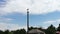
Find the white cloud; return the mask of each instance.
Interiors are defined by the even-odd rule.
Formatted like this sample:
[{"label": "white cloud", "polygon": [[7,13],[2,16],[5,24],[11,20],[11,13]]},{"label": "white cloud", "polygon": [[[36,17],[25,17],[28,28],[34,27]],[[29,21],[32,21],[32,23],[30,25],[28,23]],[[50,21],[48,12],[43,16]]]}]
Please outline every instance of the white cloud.
[{"label": "white cloud", "polygon": [[15,12],[19,12],[24,14],[25,12],[26,14],[26,8],[29,8],[30,10],[30,14],[43,14],[53,12],[56,10],[60,10],[60,0],[9,0],[6,5],[5,7],[1,8],[0,9],[0,14],[6,14]]},{"label": "white cloud", "polygon": [[9,31],[14,30],[21,29],[25,28],[23,29],[27,30],[27,27],[23,25],[24,26],[22,26],[18,24],[15,24],[11,21],[16,20],[12,18],[0,17],[0,30],[3,30],[4,31],[8,29]]},{"label": "white cloud", "polygon": [[16,19],[8,18],[0,17],[0,22],[7,22],[7,23],[12,21]]},{"label": "white cloud", "polygon": [[56,22],[57,21],[48,21],[44,22],[44,24],[52,24]]},{"label": "white cloud", "polygon": [[13,20],[15,19],[10,18],[6,18],[0,17],[0,30],[4,30],[3,31],[8,29],[8,30],[12,31],[11,30],[23,29],[23,27],[26,31],[27,30],[26,26],[21,26],[18,24],[9,23]]},{"label": "white cloud", "polygon": [[9,30],[11,31],[12,30],[22,29],[22,28],[26,29],[26,26],[19,26],[18,24],[14,24],[6,23],[0,23],[0,30],[4,30],[3,31],[8,29]]},{"label": "white cloud", "polygon": [[49,24],[60,23],[60,19],[57,19],[57,20],[45,21],[44,24]]},{"label": "white cloud", "polygon": [[9,18],[5,18],[1,17],[0,20],[7,20],[8,21],[13,20],[15,19]]},{"label": "white cloud", "polygon": [[60,23],[60,19],[55,20],[47,21],[43,22],[45,26],[42,26],[46,28],[52,24],[56,27],[58,27],[58,26]]}]

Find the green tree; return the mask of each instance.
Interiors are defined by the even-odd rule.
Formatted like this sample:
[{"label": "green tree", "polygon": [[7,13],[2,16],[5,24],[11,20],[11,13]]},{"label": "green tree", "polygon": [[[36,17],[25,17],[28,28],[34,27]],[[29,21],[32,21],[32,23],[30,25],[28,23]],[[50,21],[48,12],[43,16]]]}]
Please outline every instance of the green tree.
[{"label": "green tree", "polygon": [[3,31],[0,30],[0,34],[3,34]]},{"label": "green tree", "polygon": [[9,34],[13,34],[13,32],[9,32]]},{"label": "green tree", "polygon": [[26,34],[26,30],[24,29],[22,29],[18,32],[21,34]]},{"label": "green tree", "polygon": [[54,26],[52,25],[48,27],[46,31],[46,34],[55,34],[56,30]]},{"label": "green tree", "polygon": [[9,34],[9,30],[7,30],[3,33],[5,34]]},{"label": "green tree", "polygon": [[33,29],[34,29],[34,27],[30,27],[29,30],[29,31]]},{"label": "green tree", "polygon": [[60,23],[57,29],[57,31],[60,31]]}]

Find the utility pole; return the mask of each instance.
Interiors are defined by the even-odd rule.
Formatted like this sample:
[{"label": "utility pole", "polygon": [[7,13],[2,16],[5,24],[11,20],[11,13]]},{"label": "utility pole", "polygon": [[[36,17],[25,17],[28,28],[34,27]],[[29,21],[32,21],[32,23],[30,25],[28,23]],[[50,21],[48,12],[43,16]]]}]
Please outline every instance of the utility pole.
[{"label": "utility pole", "polygon": [[28,34],[29,28],[29,9],[27,9],[27,34]]}]

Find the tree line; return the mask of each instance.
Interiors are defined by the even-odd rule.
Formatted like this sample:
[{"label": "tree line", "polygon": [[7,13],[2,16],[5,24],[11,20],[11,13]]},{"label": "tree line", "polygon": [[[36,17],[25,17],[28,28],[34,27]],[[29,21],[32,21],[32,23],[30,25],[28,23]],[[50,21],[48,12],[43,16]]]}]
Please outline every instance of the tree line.
[{"label": "tree line", "polygon": [[[60,23],[59,25],[56,29],[53,25],[51,25],[46,29],[44,29],[40,27],[41,28],[33,27],[29,27],[29,31],[33,29],[38,29],[45,32],[47,34],[56,34],[56,31],[60,31]],[[25,29],[19,29],[21,30],[10,31],[8,30],[4,31],[0,30],[0,34],[26,34],[27,33]]]},{"label": "tree line", "polygon": [[24,29],[19,29],[21,30],[10,31],[8,30],[4,31],[0,30],[0,34],[26,34],[26,30]]}]

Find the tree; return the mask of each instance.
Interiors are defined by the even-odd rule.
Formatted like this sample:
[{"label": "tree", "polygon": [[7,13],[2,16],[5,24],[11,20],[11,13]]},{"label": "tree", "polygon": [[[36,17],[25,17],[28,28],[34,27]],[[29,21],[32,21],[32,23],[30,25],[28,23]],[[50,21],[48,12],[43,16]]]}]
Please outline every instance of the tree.
[{"label": "tree", "polygon": [[7,30],[3,33],[5,34],[9,34],[9,30]]},{"label": "tree", "polygon": [[34,27],[30,27],[29,30],[29,31],[33,29],[34,29]]},{"label": "tree", "polygon": [[51,24],[52,25],[48,27],[46,31],[46,34],[55,34],[56,30],[54,26]]},{"label": "tree", "polygon": [[21,34],[26,34],[26,33],[25,29],[22,29],[18,32]]},{"label": "tree", "polygon": [[13,34],[13,32],[9,32],[9,34]]},{"label": "tree", "polygon": [[57,29],[57,31],[60,31],[60,23]]},{"label": "tree", "polygon": [[3,31],[0,30],[0,34],[3,34]]}]

